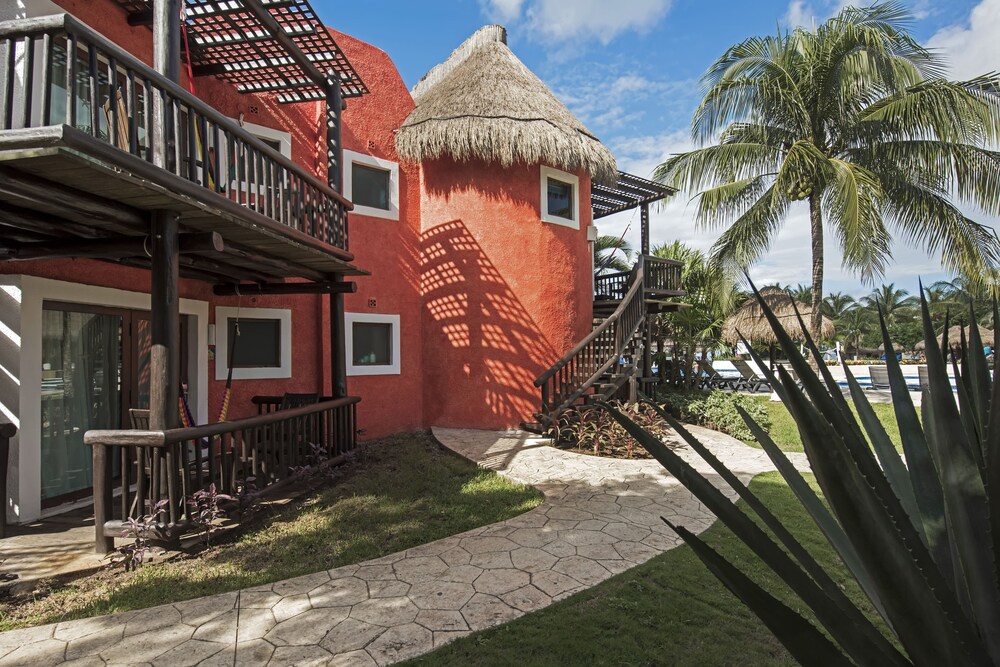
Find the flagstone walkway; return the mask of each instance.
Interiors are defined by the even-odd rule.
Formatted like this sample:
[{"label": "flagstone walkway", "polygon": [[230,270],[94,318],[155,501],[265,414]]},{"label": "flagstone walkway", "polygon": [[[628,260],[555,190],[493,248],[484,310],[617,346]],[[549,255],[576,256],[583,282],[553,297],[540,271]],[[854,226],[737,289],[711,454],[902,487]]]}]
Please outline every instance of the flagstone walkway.
[{"label": "flagstone walkway", "polygon": [[[514,619],[609,578],[679,544],[679,538],[659,520],[662,515],[698,533],[712,524],[713,516],[654,461],[628,461],[587,456],[554,449],[544,440],[519,432],[433,429],[438,440],[452,450],[511,479],[538,487],[546,497],[540,506],[518,517],[371,561],[249,589],[139,611],[37,627],[0,634],[0,665],[266,665],[385,665],[421,654],[457,637]],[[692,426],[692,430],[743,480],[773,468],[765,454],[725,435]],[[685,446],[676,450],[705,473],[709,469]],[[791,454],[796,466],[808,468],[803,454]]]}]

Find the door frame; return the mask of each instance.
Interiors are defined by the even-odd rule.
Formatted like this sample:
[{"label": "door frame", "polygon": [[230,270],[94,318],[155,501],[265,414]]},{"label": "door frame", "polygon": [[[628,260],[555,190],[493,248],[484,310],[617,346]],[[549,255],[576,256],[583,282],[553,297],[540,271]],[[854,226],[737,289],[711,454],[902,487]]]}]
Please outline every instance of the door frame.
[{"label": "door frame", "polygon": [[[65,505],[43,511],[40,505],[41,465],[40,447],[41,427],[41,355],[42,307],[43,301],[57,301],[83,305],[118,307],[143,311],[150,311],[150,294],[18,274],[0,275],[0,368],[0,414],[18,427],[18,432],[11,444],[11,464],[8,476],[7,514],[11,522],[23,523],[71,509],[75,505]],[[180,313],[193,316],[189,333],[190,351],[188,366],[194,416],[201,423],[208,423],[208,341],[209,301],[181,298]],[[135,284],[134,270],[103,266],[99,277],[122,284]],[[81,261],[78,273],[82,276],[87,270]]]}]

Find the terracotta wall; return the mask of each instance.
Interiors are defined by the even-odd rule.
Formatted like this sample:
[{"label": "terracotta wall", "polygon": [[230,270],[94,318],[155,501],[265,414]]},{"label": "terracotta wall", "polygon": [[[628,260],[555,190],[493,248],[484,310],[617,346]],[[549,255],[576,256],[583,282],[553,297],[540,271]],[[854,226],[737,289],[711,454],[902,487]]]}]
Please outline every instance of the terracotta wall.
[{"label": "terracotta wall", "polygon": [[583,212],[579,230],[540,221],[540,165],[516,166],[506,169],[487,163],[455,163],[449,159],[424,163],[421,240],[424,309],[423,322],[425,419],[429,425],[490,428],[515,427],[539,408],[539,394],[532,381],[581,339],[591,327],[591,283],[586,228],[590,224],[589,177],[580,172],[579,210]]},{"label": "terracotta wall", "polygon": [[[355,264],[371,272],[371,277],[357,278],[358,292],[345,297],[345,311],[363,313],[399,314],[401,326],[401,373],[397,375],[348,377],[349,394],[363,397],[358,409],[359,427],[364,429],[363,439],[369,439],[424,426],[422,385],[425,371],[422,360],[421,331],[421,302],[419,276],[420,173],[418,165],[402,163],[399,167],[400,181],[400,220],[389,220],[352,213],[349,217],[350,251],[355,254]],[[343,144],[346,149],[399,163],[393,134],[413,108],[413,101],[393,62],[384,51],[331,29],[334,37],[369,88],[370,94],[349,101],[344,116]]]}]

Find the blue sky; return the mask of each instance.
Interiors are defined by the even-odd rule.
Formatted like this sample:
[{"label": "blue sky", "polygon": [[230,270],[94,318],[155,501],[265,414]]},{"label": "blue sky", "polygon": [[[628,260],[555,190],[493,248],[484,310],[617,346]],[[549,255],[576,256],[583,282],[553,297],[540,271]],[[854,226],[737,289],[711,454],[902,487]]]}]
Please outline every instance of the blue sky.
[{"label": "blue sky", "polygon": [[[510,47],[615,154],[622,169],[645,176],[668,155],[691,148],[688,130],[691,116],[700,99],[699,76],[730,45],[746,37],[824,20],[847,2],[843,0],[718,0],[712,3],[701,0],[371,0],[351,3],[329,0],[312,1],[325,23],[383,48],[392,57],[409,87],[482,24],[497,22],[507,26]],[[1000,0],[910,0],[906,3],[914,15],[913,32],[921,42],[936,47],[950,62],[955,79],[1000,69]],[[770,252],[751,272],[756,281],[791,283],[809,281],[808,238],[805,207],[793,212]],[[718,230],[695,228],[688,195],[682,194],[653,214],[653,243],[678,239],[707,250],[718,235]],[[917,275],[930,282],[943,276],[937,259],[897,242],[894,263],[884,279],[915,292]],[[857,278],[841,271],[837,246],[827,244],[827,291],[844,291],[858,295],[869,291]],[[638,246],[638,216],[625,214],[600,221],[601,232],[619,234],[631,223],[626,238]]]}]

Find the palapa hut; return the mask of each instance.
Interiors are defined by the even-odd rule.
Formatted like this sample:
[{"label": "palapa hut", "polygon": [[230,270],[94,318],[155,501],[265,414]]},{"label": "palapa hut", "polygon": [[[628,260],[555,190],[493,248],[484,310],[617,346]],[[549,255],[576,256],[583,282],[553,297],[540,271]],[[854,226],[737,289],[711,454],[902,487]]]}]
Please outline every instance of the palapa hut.
[{"label": "palapa hut", "polygon": [[[769,345],[772,365],[777,338],[756,296],[752,296],[730,316],[726,320],[723,326],[721,338],[726,343],[736,345],[740,340],[741,335],[751,343],[765,343]],[[812,311],[810,306],[796,302],[785,290],[771,286],[760,289],[760,294],[763,300],[777,317],[782,327],[795,341],[804,339],[798,316],[808,325]],[[824,316],[822,320],[821,334],[824,339],[832,338],[835,334],[835,328],[832,320]]]},{"label": "palapa hut", "polygon": [[593,182],[611,186],[617,182],[618,175],[614,156],[554,95],[514,54],[506,44],[506,29],[497,24],[482,28],[465,41],[446,61],[429,71],[411,91],[416,107],[397,132],[396,143],[399,156],[415,161],[448,157],[460,162],[481,161],[508,167],[517,164],[542,164],[569,172],[585,171]]},{"label": "palapa hut", "polygon": [[583,338],[592,328],[592,254],[587,241],[597,236],[592,225],[591,183],[616,184],[618,176],[614,156],[507,47],[505,28],[493,25],[478,30],[411,90],[415,107],[396,132],[395,144],[401,159],[421,164],[420,221],[424,310],[424,406],[428,423],[454,426],[507,427],[514,415],[526,416],[537,410],[538,392],[533,380]]},{"label": "palapa hut", "polygon": [[[947,336],[950,345],[958,345],[964,332],[965,341],[969,341],[971,332],[971,326],[962,327],[959,325],[954,325],[948,329]],[[994,332],[986,327],[981,325],[977,325],[980,337],[984,345],[992,346],[994,342]],[[925,342],[922,340],[915,345],[915,349],[919,351],[925,350]]]}]

